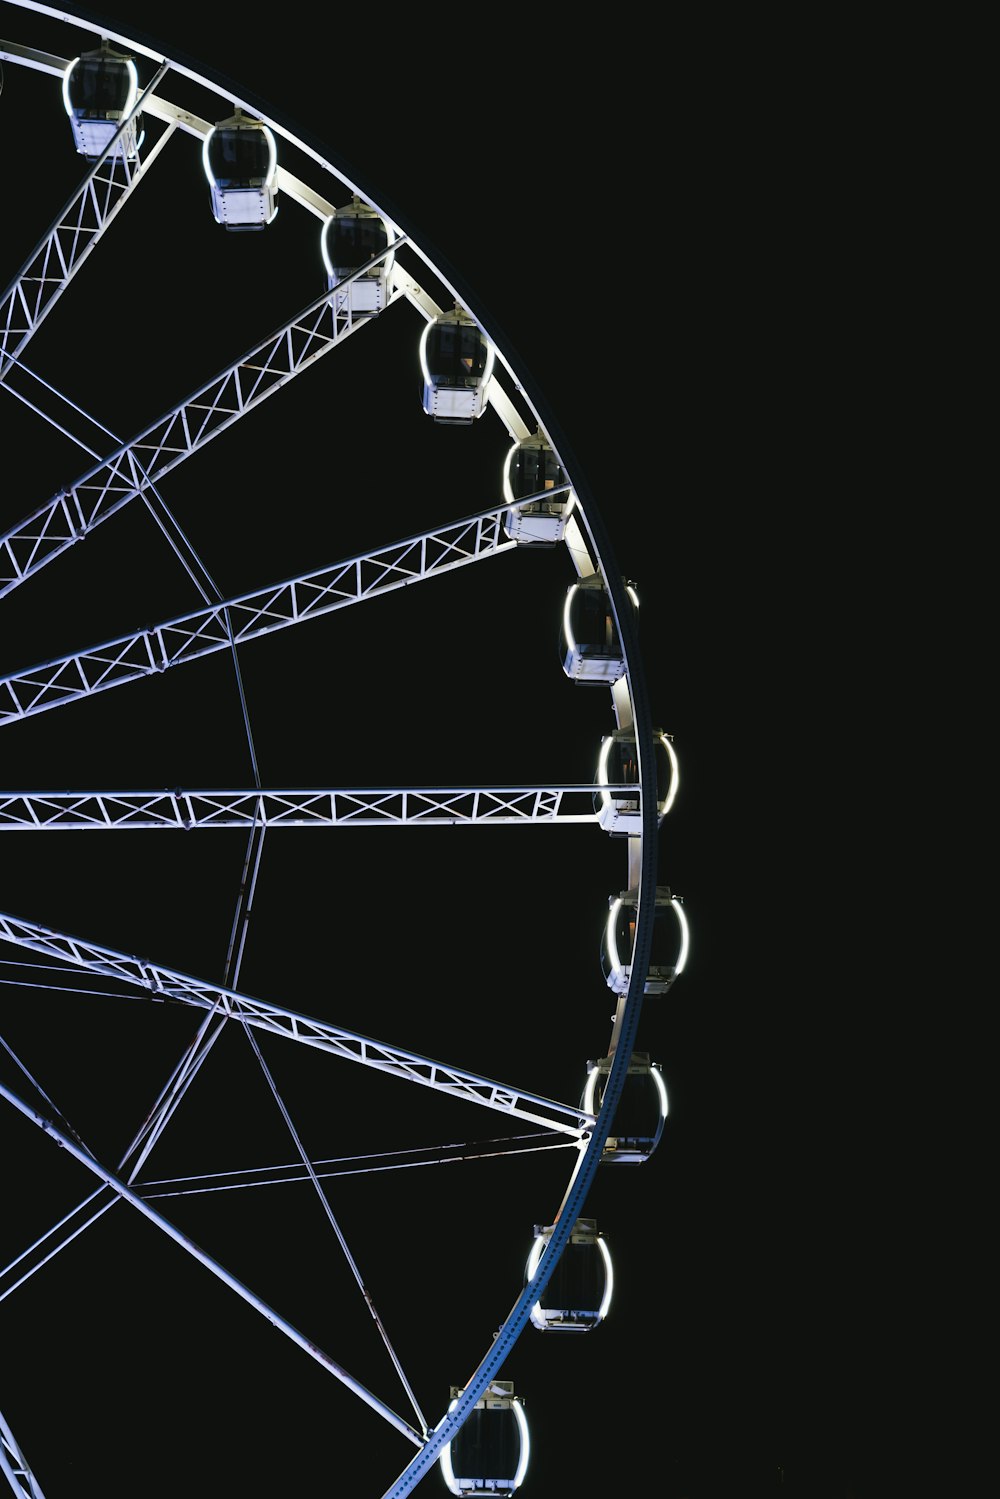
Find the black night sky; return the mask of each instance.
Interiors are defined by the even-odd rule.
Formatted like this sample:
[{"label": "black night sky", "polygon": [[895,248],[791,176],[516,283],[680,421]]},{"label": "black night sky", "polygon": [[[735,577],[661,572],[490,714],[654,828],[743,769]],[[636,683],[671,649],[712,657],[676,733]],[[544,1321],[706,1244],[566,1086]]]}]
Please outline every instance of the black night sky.
[{"label": "black night sky", "polygon": [[[665,44],[491,11],[460,23],[446,14],[334,13],[296,4],[210,15],[188,4],[103,7],[90,16],[213,77],[323,153],[418,241],[500,343],[608,530],[620,572],[638,584],[642,656],[655,724],[674,736],[681,792],[658,837],[658,881],[685,899],[691,961],[668,995],[646,997],[638,1045],[663,1066],[671,1107],[660,1149],[644,1165],[600,1174],[588,1203],[615,1257],[617,1292],[607,1324],[580,1340],[524,1333],[503,1371],[526,1402],[534,1449],[523,1498],[874,1499],[894,1491],[879,1456],[896,1321],[877,1091],[885,1031],[876,975],[853,972],[849,834],[830,717],[855,639],[826,607],[837,562],[832,466],[815,443],[809,327],[826,317],[816,177],[837,174],[836,150],[787,76],[755,91],[741,79],[739,39],[669,33]],[[592,828],[324,835],[275,829],[265,841],[241,976],[245,991],[569,1101],[607,1040],[613,1002],[597,963],[607,896],[623,887],[624,853]],[[0,1305],[0,1405],[51,1499],[301,1495],[378,1499],[410,1455],[322,1369],[138,1215],[120,1205]],[[570,564],[541,552],[459,572],[415,590],[247,645],[239,658],[262,784],[296,786],[592,780],[601,735],[614,728],[604,689],[571,686],[559,670],[555,637]],[[490,414],[471,431],[436,427],[420,410],[414,309],[396,308],[412,322],[412,369],[378,321],[163,481],[162,494],[226,597],[492,505],[508,436]],[[228,235],[212,219],[196,146],[179,136],[31,344],[31,365],[121,439],[142,428],[324,290],[316,221],[288,202],[263,235]],[[533,1227],[555,1208],[566,1169],[542,1156],[331,1182],[330,1203],[433,1423],[516,1297]],[[0,909],[219,981],[246,849],[244,833],[218,833],[204,854],[187,833],[8,833],[0,839]],[[0,789],[251,785],[252,773],[230,659],[217,657],[5,727]],[[0,1034],[103,1160],[117,1158],[197,1023],[191,1011],[16,987],[0,962]],[[196,607],[199,600],[146,513],[134,505],[0,603],[0,673]],[[162,1203],[181,1225],[342,1363],[372,1321],[313,1195],[278,1188]],[[6,63],[0,109],[8,162],[0,227],[0,285],[9,283],[83,175],[54,80]],[[146,1176],[287,1158],[288,1143],[244,1047],[209,1060]],[[386,1150],[436,1122],[380,1077],[360,1096],[321,1052],[291,1062],[274,1041],[264,1052],[311,1153],[326,1157]],[[22,1118],[4,1116],[3,1264],[93,1187],[90,1176]],[[86,459],[15,399],[3,398],[0,524],[9,527],[84,470]],[[0,37],[58,52],[59,24],[0,0]],[[381,1349],[358,1356],[373,1389],[392,1391]],[[470,1140],[506,1132],[502,1118],[471,1109]],[[447,1491],[436,1472],[417,1486],[421,1499]]]}]

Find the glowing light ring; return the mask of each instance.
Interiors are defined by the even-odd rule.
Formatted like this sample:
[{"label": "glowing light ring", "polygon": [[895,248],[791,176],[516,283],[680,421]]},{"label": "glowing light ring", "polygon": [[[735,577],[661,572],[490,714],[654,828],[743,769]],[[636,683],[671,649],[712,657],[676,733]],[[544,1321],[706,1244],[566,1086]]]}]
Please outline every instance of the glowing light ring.
[{"label": "glowing light ring", "polygon": [[[362,204],[356,213],[360,217],[374,217],[379,219],[386,231],[387,237],[387,247],[382,253],[384,258],[379,268],[379,275],[387,279],[391,272],[395,259],[395,252],[393,248],[397,241],[397,236],[386,220],[367,204]],[[338,269],[332,265],[329,256],[326,232],[327,228],[337,215],[325,220],[321,234],[321,255],[328,278],[333,279]],[[352,205],[343,211],[345,217],[354,211]]]},{"label": "glowing light ring", "polygon": [[203,169],[209,184],[213,189],[219,187],[220,179],[215,176],[209,164],[210,149],[214,136],[220,128],[235,128],[247,130],[253,129],[262,132],[267,143],[269,160],[267,170],[263,181],[265,187],[269,189],[273,184],[277,171],[277,147],[275,137],[270,127],[263,123],[248,119],[245,125],[233,126],[227,121],[216,125],[203,137],[201,151]]},{"label": "glowing light ring", "polygon": [[597,1244],[605,1264],[605,1292],[598,1313],[599,1320],[603,1321],[606,1317],[609,1310],[613,1292],[614,1275],[610,1251],[603,1237],[598,1236]]},{"label": "glowing light ring", "polygon": [[[432,329],[448,320],[453,314],[445,314],[440,318],[427,321],[421,333],[419,344],[419,358],[421,371],[425,385],[436,389],[436,381],[429,368],[426,355],[426,346]],[[492,377],[495,361],[495,350],[493,344],[480,329],[480,333],[487,347],[487,353],[483,373],[478,383],[479,387],[485,389]]]},{"label": "glowing light ring", "polygon": [[[605,1290],[595,1318],[596,1323],[603,1321],[607,1316],[613,1293],[614,1272],[609,1248],[605,1240],[601,1235],[597,1235],[595,1240],[604,1262],[605,1272]],[[542,1253],[551,1236],[542,1233],[536,1237],[529,1256],[525,1272],[527,1282],[532,1279],[539,1265]],[[540,1300],[533,1304],[531,1315],[536,1327],[544,1322],[545,1315]],[[593,1069],[588,1077],[588,1088],[592,1088],[590,1081],[596,1074],[597,1069]]]},{"label": "glowing light ring", "polygon": [[665,748],[670,765],[670,777],[669,786],[661,808],[661,815],[665,816],[673,806],[679,787],[679,768],[677,756],[670,738],[664,734],[659,737]]},{"label": "glowing light ring", "polygon": [[[115,59],[125,62],[130,79],[129,88],[122,115],[127,117],[134,108],[138,92],[138,75],[136,65],[133,58],[122,58]],[[64,71],[62,81],[62,96],[66,112],[71,118],[76,114],[76,110],[70,101],[69,92],[70,77],[74,69],[81,60],[81,53],[72,60]]]},{"label": "glowing light ring", "polygon": [[682,905],[676,898],[672,898],[671,903],[680,927],[681,933],[681,948],[675,968],[675,975],[679,975],[683,970],[687,961],[689,950],[689,927]]},{"label": "glowing light ring", "polygon": [[[606,944],[611,972],[610,977],[622,978],[629,968],[631,961],[631,953],[627,962],[622,961],[619,954],[617,942],[617,918],[623,902],[621,897],[616,897],[610,906],[606,930]],[[677,960],[673,966],[675,977],[683,971],[687,961],[690,943],[688,922],[681,903],[676,897],[672,897],[666,902],[657,900],[656,907],[658,911],[666,909],[668,905],[673,911],[678,923],[680,934],[680,945]]]}]

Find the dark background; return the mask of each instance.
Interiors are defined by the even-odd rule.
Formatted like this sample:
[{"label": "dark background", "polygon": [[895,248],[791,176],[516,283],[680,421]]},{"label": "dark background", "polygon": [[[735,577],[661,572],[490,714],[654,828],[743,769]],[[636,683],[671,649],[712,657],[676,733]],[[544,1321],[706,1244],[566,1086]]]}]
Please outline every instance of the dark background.
[{"label": "dark background", "polygon": [[[219,20],[185,3],[166,11],[100,10],[114,28],[202,67],[315,146],[413,234],[505,349],[641,594],[640,636],[654,721],[675,735],[682,793],[659,838],[659,880],[684,898],[693,936],[690,966],[667,997],[646,1000],[640,1044],[663,1064],[672,1106],[661,1148],[643,1167],[599,1179],[590,1204],[616,1255],[620,1291],[607,1324],[580,1345],[526,1333],[503,1371],[527,1401],[535,1452],[523,1496],[784,1494],[859,1499],[894,1491],[883,1452],[898,1320],[889,1249],[895,1213],[881,1116],[886,976],[858,943],[851,881],[863,856],[845,780],[858,742],[850,705],[864,653],[842,586],[842,449],[819,414],[838,381],[834,345],[848,134],[836,134],[802,76],[776,65],[746,81],[744,38],[673,29],[656,49],[642,34],[485,15],[449,36],[443,16],[328,18],[300,5]],[[330,1380],[243,1307],[142,1224],[116,1225],[134,1248],[128,1283],[83,1243],[34,1279],[3,1407],[51,1498],[92,1491],[94,1462],[110,1494],[336,1492],[367,1499],[403,1465],[374,1468],[381,1433],[360,1420],[357,1451],[330,1410]],[[573,881],[555,844],[474,853],[478,891],[469,894],[466,859],[430,840],[387,870],[381,847],[321,862],[310,836],[267,843],[261,893],[281,911],[287,938],[247,952],[246,989],[313,1012],[317,962],[360,1030],[383,1031],[367,1014],[383,951],[401,954],[396,987],[403,1045],[454,1047],[444,994],[475,1018],[467,1065],[529,1081],[538,1053],[560,1049],[566,1097],[612,1006],[596,969],[598,924],[622,863],[600,850],[596,902],[585,908],[583,848],[571,834]],[[513,641],[551,625],[566,578],[529,600],[487,597],[488,626],[479,630],[471,568],[416,635],[394,602],[378,640],[344,614],[315,656],[261,643],[244,665],[254,714],[264,784],[327,784],[330,743],[350,745],[354,783],[431,784],[475,751],[484,775],[591,777],[591,748],[610,727],[603,691],[574,703],[576,744],[518,660]],[[380,426],[380,351],[358,351],[336,410],[290,391],[267,405],[249,479],[222,438],[188,464],[199,488],[163,483],[214,572],[235,591],[353,551],[375,506],[379,542],[447,515],[481,508],[455,488],[405,487],[405,430]],[[150,184],[138,251],[81,273],[72,358],[45,327],[37,357],[104,420],[132,432],[322,287],[317,273],[283,286],[270,248],[293,211],[234,248],[258,263],[259,308],[216,278],[223,231],[209,219],[192,231]],[[504,1162],[480,1199],[457,1187],[427,1200],[407,1177],[384,1210],[344,1187],[339,1218],[376,1242],[373,1292],[428,1359],[430,1419],[458,1380],[435,1345],[466,1323],[487,1335],[517,1293]],[[51,864],[3,839],[3,907],[211,976],[224,955],[243,843],[227,842],[225,879],[152,834],[126,866],[86,836]],[[185,667],[127,709],[94,700],[13,728],[0,784],[229,784],[235,761],[204,726],[223,672],[184,685]],[[64,557],[7,604],[15,627],[2,636],[4,671],[183,607],[160,581],[149,533],[129,511],[89,540],[85,578]],[[266,1295],[338,1357],[341,1317],[316,1308],[315,1287],[343,1275],[292,1230],[228,1202],[239,1270],[271,1273]],[[114,1027],[82,1075],[70,1064],[95,1023],[53,999],[67,1041],[50,1077],[114,1154],[110,1093],[140,1114],[161,1076],[132,1057],[123,1077]],[[64,119],[43,137],[63,158],[22,157],[1,233],[5,285],[81,174]],[[385,1267],[411,1262],[432,1210],[462,1273],[402,1297]],[[221,1107],[191,1094],[192,1133],[254,1142],[235,1079]],[[67,479],[34,430],[24,493],[2,495],[8,525]],[[36,1185],[46,1151],[17,1120],[26,1219],[39,1232],[53,1215]],[[106,1431],[81,1394],[128,1357],[136,1380],[107,1379]],[[506,444],[475,432],[451,433],[487,475]],[[180,329],[188,283],[213,311],[194,340]],[[442,436],[417,409],[412,451],[435,466]],[[304,1116],[322,1153],[326,1102],[319,1071]],[[4,5],[0,33],[33,43],[37,18]],[[58,1424],[74,1457],[48,1485],[44,1459]],[[355,1121],[355,1148],[377,1148],[385,1117]],[[12,1016],[13,1044],[31,1050],[34,1021]],[[66,634],[65,617],[86,602],[90,623]],[[239,720],[231,695],[220,711],[238,746]],[[18,110],[11,64],[0,114]],[[274,1270],[275,1241],[293,1242],[291,1262]],[[169,1015],[180,1047],[191,1017]],[[393,724],[407,736],[404,774]],[[250,576],[230,565],[246,548]]]}]

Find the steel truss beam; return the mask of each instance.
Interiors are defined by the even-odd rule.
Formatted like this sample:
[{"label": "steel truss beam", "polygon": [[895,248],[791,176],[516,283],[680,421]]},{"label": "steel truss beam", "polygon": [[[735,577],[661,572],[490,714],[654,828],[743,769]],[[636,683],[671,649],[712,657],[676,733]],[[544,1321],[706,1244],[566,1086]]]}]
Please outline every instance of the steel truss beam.
[{"label": "steel truss beam", "polygon": [[377,789],[245,790],[56,791],[52,792],[0,791],[0,830],[186,830],[196,828],[248,828],[257,823],[264,827],[408,826],[546,824],[591,824],[597,820],[592,799],[603,791],[616,796],[638,795],[637,786],[593,784]]},{"label": "steel truss beam", "polygon": [[23,1499],[45,1499],[41,1488],[1,1411],[0,1413],[0,1473],[5,1476],[14,1494]]},{"label": "steel truss beam", "polygon": [[[93,165],[75,194],[67,203],[49,232],[40,242],[0,301],[0,382],[6,379],[16,358],[22,354],[32,336],[140,182],[176,128],[172,121],[141,160],[130,160],[116,141]],[[165,64],[148,87],[152,90],[167,70]],[[141,96],[132,114],[144,105]]]},{"label": "steel truss beam", "polygon": [[566,1105],[402,1049],[178,971],[0,912],[0,939],[53,956],[81,968],[119,980],[147,991],[155,1001],[180,1003],[207,1010],[396,1077],[578,1139],[584,1136],[595,1121],[576,1106]]},{"label": "steel truss beam", "polygon": [[244,594],[4,677],[0,679],[0,724],[17,720],[204,656],[271,632],[518,547],[504,534],[503,521],[509,506],[504,505],[309,573]]},{"label": "steel truss beam", "polygon": [[[372,318],[354,314],[341,295],[344,287],[406,241],[400,238],[332,290],[311,302],[288,322],[134,438],[121,446],[0,537],[0,597],[4,596],[158,480],[276,392]],[[394,290],[389,294],[390,305],[403,294]]]}]

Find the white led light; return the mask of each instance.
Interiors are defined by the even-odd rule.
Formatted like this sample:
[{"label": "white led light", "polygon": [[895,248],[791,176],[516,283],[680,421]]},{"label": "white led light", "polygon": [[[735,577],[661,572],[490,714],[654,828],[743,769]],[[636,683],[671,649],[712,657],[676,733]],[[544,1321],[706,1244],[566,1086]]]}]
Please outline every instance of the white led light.
[{"label": "white led light", "polygon": [[681,949],[675,968],[675,974],[680,974],[685,966],[689,949],[689,928],[682,906],[675,898],[671,902],[681,928]]},{"label": "white led light", "polygon": [[69,93],[69,82],[70,76],[74,68],[80,60],[79,55],[69,63],[64,73],[62,83],[62,91],[64,106],[68,115],[72,116],[73,110],[70,100]]},{"label": "white led light", "polygon": [[672,744],[667,735],[663,734],[659,737],[665,748],[670,764],[671,770],[669,788],[661,806],[661,815],[665,815],[673,805],[679,785],[679,768],[677,758]]},{"label": "white led light", "polygon": [[588,1073],[581,1106],[586,1113],[594,1114],[594,1105],[599,1068],[595,1067]]},{"label": "white led light", "polygon": [[504,463],[502,479],[502,490],[504,498],[509,505],[515,503],[510,480],[510,473],[514,456],[520,444],[515,443],[508,451]]},{"label": "white led light", "polygon": [[130,85],[124,109],[124,114],[130,114],[135,105],[138,89],[138,76],[135,61],[127,58],[126,64],[130,79]]},{"label": "white led light", "polygon": [[265,179],[265,185],[270,187],[276,174],[277,162],[277,151],[275,138],[270,128],[265,125],[261,125],[268,146],[269,156],[269,164]]},{"label": "white led light", "polygon": [[524,1480],[528,1464],[530,1452],[530,1442],[526,1417],[520,1402],[515,1400],[513,1407],[520,1430],[521,1440],[521,1455],[514,1478],[512,1488],[518,1488]]},{"label": "white led light", "polygon": [[575,584],[568,589],[564,606],[563,627],[565,639],[571,652],[575,650],[575,641],[570,624],[570,614],[572,602],[576,591],[579,585]]},{"label": "white led light", "polygon": [[607,942],[609,957],[614,972],[619,972],[621,968],[617,947],[616,932],[617,915],[622,903],[620,897],[613,902],[609,912],[607,927]]},{"label": "white led light", "polygon": [[332,214],[324,223],[321,233],[321,239],[320,244],[323,263],[328,277],[332,278],[336,272],[330,261],[327,247],[327,228],[334,221]]},{"label": "white led light", "polygon": [[[612,740],[609,736],[604,742],[599,759],[598,776],[598,782],[607,782],[607,766]],[[610,804],[610,793],[604,789],[601,793],[602,811]]]},{"label": "white led light", "polygon": [[209,165],[209,152],[210,144],[216,127],[213,127],[204,137],[202,143],[202,163],[206,178],[210,186],[215,187],[215,179]]},{"label": "white led light", "polygon": [[422,331],[419,343],[419,359],[424,383],[429,387],[432,383],[432,377],[427,363],[426,352],[427,343],[433,322],[428,320]]},{"label": "white led light", "polygon": [[605,1263],[606,1284],[605,1291],[599,1310],[599,1317],[602,1321],[607,1315],[612,1297],[613,1287],[613,1271],[610,1252],[603,1238],[598,1237],[597,1243]]}]

